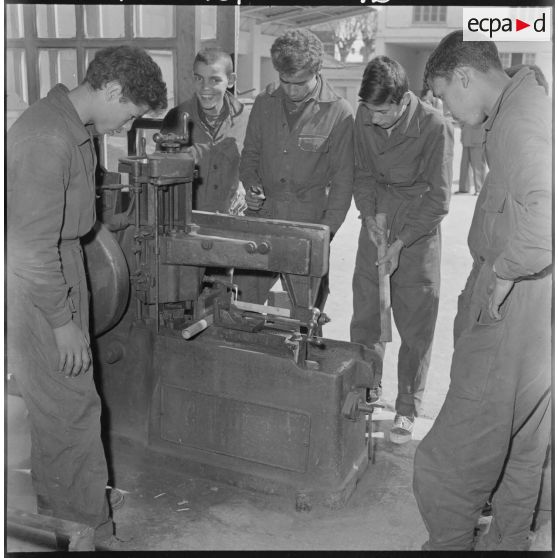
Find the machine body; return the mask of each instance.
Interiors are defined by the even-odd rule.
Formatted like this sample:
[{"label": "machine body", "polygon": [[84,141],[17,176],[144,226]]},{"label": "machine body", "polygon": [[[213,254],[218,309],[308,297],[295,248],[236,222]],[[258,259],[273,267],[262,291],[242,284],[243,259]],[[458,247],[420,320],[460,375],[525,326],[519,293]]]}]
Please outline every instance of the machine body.
[{"label": "machine body", "polygon": [[[148,156],[143,149],[120,160],[119,171],[128,175],[129,185],[109,184],[100,185],[100,218],[107,225],[99,225],[85,249],[92,298],[96,364],[112,442],[125,439],[146,450],[196,464],[202,473],[229,482],[269,492],[287,492],[295,496],[297,509],[307,509],[320,501],[334,508],[344,505],[368,465],[370,438],[364,416],[373,412],[374,404],[366,401],[366,394],[376,392],[381,378],[381,358],[363,345],[321,338],[318,333],[327,319],[314,305],[322,277],[328,272],[329,231],[327,226],[192,211],[192,183],[196,166],[187,146],[185,135],[172,137],[155,134],[159,150]],[[241,301],[234,282],[234,269],[270,270],[281,274],[290,304],[255,305]],[[124,267],[128,267],[129,281],[121,281]],[[108,278],[107,267],[115,272]]]}]

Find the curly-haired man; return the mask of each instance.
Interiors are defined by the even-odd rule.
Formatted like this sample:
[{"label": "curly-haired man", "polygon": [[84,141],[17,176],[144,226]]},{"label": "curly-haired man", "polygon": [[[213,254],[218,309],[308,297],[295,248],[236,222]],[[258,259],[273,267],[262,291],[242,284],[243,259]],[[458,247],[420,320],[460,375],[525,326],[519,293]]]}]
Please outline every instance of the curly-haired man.
[{"label": "curly-haired man", "polygon": [[31,430],[31,469],[39,513],[78,522],[95,528],[95,541],[100,542],[112,537],[113,525],[106,493],[107,466],[100,435],[101,403],[94,384],[89,332],[88,295],[80,238],[90,231],[95,221],[95,172],[96,160],[91,127],[100,135],[128,128],[133,120],[148,111],[167,107],[167,93],[160,68],[143,49],[122,46],[100,50],[90,64],[83,82],[71,90],[60,84],[51,89],[47,96],[30,106],[12,126],[7,135],[7,263],[8,317],[7,340],[8,371],[13,373],[28,410]]},{"label": "curly-haired man", "polygon": [[[256,98],[249,120],[240,166],[240,177],[246,190],[246,201],[254,216],[329,225],[332,237],[343,222],[351,202],[353,174],[353,114],[349,103],[336,94],[320,73],[324,52],[322,42],[310,31],[300,29],[288,31],[276,39],[271,48],[272,63],[279,75],[280,85],[275,89],[269,87]],[[260,303],[264,301],[276,277],[269,275],[263,277],[253,298]],[[323,280],[316,304],[323,308],[327,294],[327,277]]]}]

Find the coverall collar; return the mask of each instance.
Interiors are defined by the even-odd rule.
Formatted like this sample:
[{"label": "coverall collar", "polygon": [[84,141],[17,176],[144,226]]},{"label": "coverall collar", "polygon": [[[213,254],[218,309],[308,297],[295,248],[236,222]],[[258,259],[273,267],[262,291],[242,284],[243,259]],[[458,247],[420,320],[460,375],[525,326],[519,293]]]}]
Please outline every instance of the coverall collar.
[{"label": "coverall collar", "polygon": [[[313,100],[320,102],[332,102],[336,101],[340,98],[333,90],[326,81],[322,78],[321,74],[317,74],[318,84],[313,93],[306,100],[306,102]],[[270,94],[273,97],[277,97],[281,99],[286,99],[287,96],[280,85]]]},{"label": "coverall collar", "polygon": [[493,123],[497,116],[501,105],[523,82],[531,76],[531,79],[536,81],[534,76],[534,72],[527,67],[520,69],[514,76],[502,92],[485,121],[483,126],[485,130],[489,131],[492,127]]},{"label": "coverall collar", "polygon": [[[417,97],[413,92],[409,91],[410,99],[409,104],[401,118],[395,125],[392,131],[396,131],[400,134],[408,137],[412,137],[416,138],[420,137],[420,126],[418,117],[415,118],[419,102]],[[367,126],[375,126],[372,120],[372,116],[367,109],[364,113],[364,124]]]},{"label": "coverall collar", "polygon": [[[224,97],[223,101],[226,108],[226,115],[223,120],[229,119],[232,126],[234,120],[237,116],[241,114],[244,109],[244,105],[237,99],[228,91],[226,91]],[[201,118],[202,113],[203,115],[203,110],[196,95],[191,99],[191,103],[196,107],[196,114]],[[194,112],[192,111],[188,111],[189,113]]]},{"label": "coverall collar", "polygon": [[90,140],[91,138],[88,129],[81,120],[73,104],[68,97],[69,89],[63,84],[59,83],[52,88],[47,95],[47,99],[65,116],[69,132],[73,135],[78,145]]}]

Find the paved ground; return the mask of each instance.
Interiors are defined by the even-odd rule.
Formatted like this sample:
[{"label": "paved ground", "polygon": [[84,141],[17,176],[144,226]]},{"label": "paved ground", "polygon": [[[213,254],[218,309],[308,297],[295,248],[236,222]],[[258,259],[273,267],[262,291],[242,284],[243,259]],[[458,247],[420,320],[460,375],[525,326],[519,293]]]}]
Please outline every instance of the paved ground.
[{"label": "paved ground", "polygon": [[[188,475],[178,471],[166,471],[154,464],[125,453],[118,458],[118,487],[126,491],[126,505],[115,513],[120,536],[128,540],[119,544],[121,550],[419,550],[427,536],[411,491],[412,461],[418,441],[425,435],[442,404],[449,384],[449,370],[452,352],[452,330],[457,298],[468,274],[470,259],[466,245],[466,237],[476,198],[469,195],[453,196],[449,215],[443,222],[443,253],[441,302],[422,417],[417,420],[414,440],[403,447],[389,443],[387,433],[393,421],[393,404],[396,394],[396,363],[399,340],[394,326],[394,341],[388,345],[385,358],[383,388],[388,407],[382,412],[374,414],[375,443],[373,460],[346,507],[341,510],[315,509],[308,513],[295,512],[293,502],[287,498],[250,492]],[[352,309],[351,281],[360,222],[353,206],[332,247],[331,262],[331,294],[326,310],[333,321],[324,328],[324,336],[348,341],[348,327]],[[33,513],[35,504],[29,476],[29,441],[24,409],[20,399],[8,397],[7,504]],[[534,549],[548,550],[553,540],[548,524],[535,542]],[[8,551],[34,549],[27,543],[8,539]],[[455,170],[459,161],[459,139],[457,135]]]}]

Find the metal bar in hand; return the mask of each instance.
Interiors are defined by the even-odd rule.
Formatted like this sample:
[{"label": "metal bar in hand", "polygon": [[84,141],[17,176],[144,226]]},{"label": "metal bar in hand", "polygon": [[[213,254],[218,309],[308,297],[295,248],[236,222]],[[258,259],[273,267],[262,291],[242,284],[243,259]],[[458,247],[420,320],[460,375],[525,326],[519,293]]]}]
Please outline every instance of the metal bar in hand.
[{"label": "metal bar in hand", "polygon": [[[391,321],[391,306],[390,283],[390,276],[388,264],[382,264],[378,266],[379,284],[380,312],[380,342],[388,342],[392,341]],[[378,213],[375,218],[377,225],[381,228],[382,232],[377,239],[377,243],[378,259],[381,259],[387,252],[387,221],[385,213]]]}]

